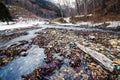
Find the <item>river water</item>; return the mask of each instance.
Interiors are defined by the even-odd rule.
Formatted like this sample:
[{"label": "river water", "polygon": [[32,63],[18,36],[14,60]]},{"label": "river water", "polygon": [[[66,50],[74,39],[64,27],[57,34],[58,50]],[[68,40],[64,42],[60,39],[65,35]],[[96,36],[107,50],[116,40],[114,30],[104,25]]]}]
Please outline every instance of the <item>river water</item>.
[{"label": "river water", "polygon": [[0,69],[0,77],[4,80],[21,80],[21,75],[27,74],[31,72],[36,68],[43,64],[44,64],[44,57],[45,59],[44,49],[40,48],[38,47],[40,46],[34,45],[27,51],[28,55],[25,57],[20,57],[14,60],[9,63],[4,67]]},{"label": "river water", "polygon": [[[40,47],[36,45],[32,45],[32,47],[28,50],[27,51],[28,55],[25,57],[20,57],[16,59],[15,59],[7,64],[7,65],[0,69],[0,78],[2,78],[4,80],[21,80],[21,75],[27,74],[31,72],[36,68],[45,63],[44,60],[45,57],[44,50],[45,49],[39,48]],[[28,35],[21,36],[13,39],[4,44],[3,45],[1,41],[0,43],[0,47],[5,47],[6,45],[6,47],[16,43],[22,40],[30,41],[33,38],[37,36],[37,34],[35,34],[35,33],[47,28],[57,28],[70,29],[77,30],[92,31],[108,32],[111,33],[117,33],[119,32],[115,32],[113,31],[100,29],[88,28],[72,27],[73,26],[69,27],[63,26],[47,25],[39,25],[36,27],[43,27],[39,29],[31,30],[27,31]]]}]

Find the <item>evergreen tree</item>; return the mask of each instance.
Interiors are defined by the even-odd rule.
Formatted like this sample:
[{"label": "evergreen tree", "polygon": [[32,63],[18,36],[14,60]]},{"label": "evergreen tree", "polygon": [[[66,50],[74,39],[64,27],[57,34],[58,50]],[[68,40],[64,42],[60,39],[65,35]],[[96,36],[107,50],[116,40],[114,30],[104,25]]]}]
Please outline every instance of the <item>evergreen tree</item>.
[{"label": "evergreen tree", "polygon": [[1,1],[0,4],[0,21],[5,22],[6,21],[8,25],[10,23],[8,22],[12,20],[12,18],[8,9]]}]

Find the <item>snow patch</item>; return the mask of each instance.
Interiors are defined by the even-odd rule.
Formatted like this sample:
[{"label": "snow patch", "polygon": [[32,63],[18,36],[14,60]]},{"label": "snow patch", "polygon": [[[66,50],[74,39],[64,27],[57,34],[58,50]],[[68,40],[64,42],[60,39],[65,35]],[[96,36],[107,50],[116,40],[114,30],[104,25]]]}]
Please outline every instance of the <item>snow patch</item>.
[{"label": "snow patch", "polygon": [[70,17],[66,18],[63,19],[68,23],[70,23]]},{"label": "snow patch", "polygon": [[0,30],[12,29],[17,28],[23,28],[36,25],[39,24],[46,24],[48,22],[36,20],[35,21],[31,20],[27,21],[21,21],[16,23],[14,22],[10,22],[9,26],[8,24],[7,26],[6,22],[0,22]]},{"label": "snow patch", "polygon": [[[78,16],[74,16],[77,17],[84,17],[86,15],[76,15]],[[88,14],[87,16],[89,17],[93,15],[94,14]]]},{"label": "snow patch", "polygon": [[116,27],[120,26],[120,21],[110,21],[105,23],[109,23],[111,24],[106,27]]}]

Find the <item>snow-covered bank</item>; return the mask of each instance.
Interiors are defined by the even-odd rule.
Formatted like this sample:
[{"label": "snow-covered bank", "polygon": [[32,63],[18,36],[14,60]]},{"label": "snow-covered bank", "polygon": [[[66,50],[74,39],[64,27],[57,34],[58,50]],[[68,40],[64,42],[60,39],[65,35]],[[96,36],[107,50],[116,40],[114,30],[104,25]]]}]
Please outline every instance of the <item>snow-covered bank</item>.
[{"label": "snow-covered bank", "polygon": [[[69,17],[65,18],[63,18],[63,22],[57,21],[55,21],[52,23],[57,25],[64,26],[82,26],[95,27],[109,28],[114,28],[120,26],[120,21],[110,21],[100,22],[86,21],[80,21],[73,23],[71,23],[71,18]],[[79,15],[81,16],[76,16],[74,17],[79,17],[82,16],[81,17],[85,15]],[[88,16],[92,16],[92,14],[88,14],[90,15],[86,15]]]},{"label": "snow-covered bank", "polygon": [[[112,28],[119,27],[120,25],[120,21],[111,21],[101,22],[95,23],[90,21],[88,22],[78,22],[75,24],[73,25],[76,26],[84,26],[85,25],[89,27],[95,27],[100,26],[108,28]],[[103,26],[104,24],[108,24],[108,26]]]},{"label": "snow-covered bank", "polygon": [[[70,23],[70,19],[69,18],[65,18],[65,22],[66,21],[69,23],[65,23],[55,22],[51,24],[56,24],[53,26],[57,25],[55,26],[64,26],[62,27],[66,26],[70,27],[74,27],[78,26],[79,27],[84,26],[93,27],[97,27],[101,28],[99,27],[106,28],[114,28],[120,26],[120,21],[111,21],[101,22],[95,23],[91,21],[85,22],[84,21],[78,22],[74,23],[76,24]],[[28,21],[21,21],[16,23],[14,22],[10,22],[10,25],[8,25],[4,22],[5,23],[1,22],[0,23],[0,30],[13,29],[18,28],[22,28],[31,27],[35,25],[44,25],[44,27],[46,23],[47,24],[49,24],[49,22],[42,20],[44,21],[34,20],[36,21],[30,20]],[[104,26],[104,24],[109,24],[106,26]],[[50,25],[49,26],[47,25],[47,27],[50,27]]]},{"label": "snow-covered bank", "polygon": [[10,22],[10,25],[8,25],[4,22],[0,22],[0,30],[12,29],[17,28],[23,28],[36,25],[39,24],[46,24],[46,22],[44,21],[35,20],[37,21],[28,20],[30,21],[21,21],[17,23],[13,22]]},{"label": "snow-covered bank", "polygon": [[116,27],[120,26],[120,21],[110,21],[105,23],[107,23],[111,24],[106,27]]},{"label": "snow-covered bank", "polygon": [[[74,17],[84,17],[86,15],[77,15]],[[93,14],[89,14],[87,15],[88,17],[93,16]]]}]

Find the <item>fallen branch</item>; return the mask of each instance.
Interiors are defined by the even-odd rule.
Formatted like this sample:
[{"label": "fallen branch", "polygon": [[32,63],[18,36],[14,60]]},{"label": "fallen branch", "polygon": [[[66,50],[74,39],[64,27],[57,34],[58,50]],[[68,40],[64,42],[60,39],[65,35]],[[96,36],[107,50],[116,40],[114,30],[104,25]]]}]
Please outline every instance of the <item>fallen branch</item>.
[{"label": "fallen branch", "polygon": [[112,60],[111,60],[101,53],[95,52],[97,51],[91,50],[91,49],[79,44],[80,43],[76,42],[74,43],[83,51],[87,54],[91,56],[93,59],[97,60],[97,62],[99,62],[101,66],[110,71],[111,72],[113,72],[114,69],[114,65]]}]

